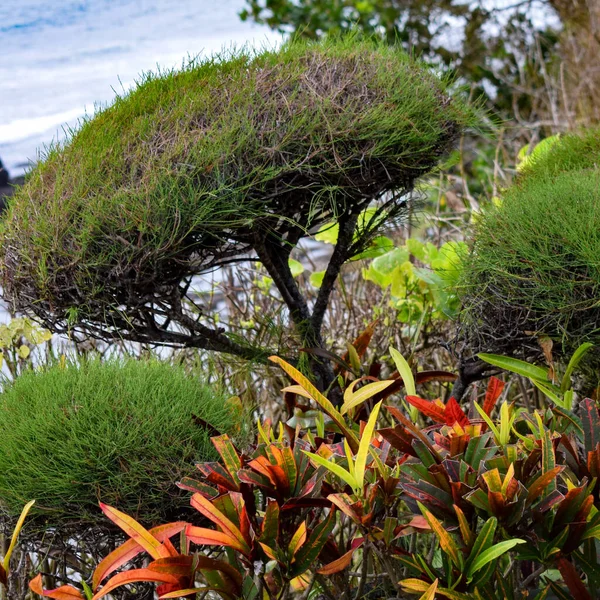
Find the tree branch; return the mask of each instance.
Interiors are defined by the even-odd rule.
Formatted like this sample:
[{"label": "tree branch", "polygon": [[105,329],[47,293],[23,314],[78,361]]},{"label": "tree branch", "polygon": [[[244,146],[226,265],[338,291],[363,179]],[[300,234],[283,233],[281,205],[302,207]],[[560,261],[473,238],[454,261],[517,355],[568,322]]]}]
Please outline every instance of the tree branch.
[{"label": "tree branch", "polygon": [[329,304],[329,300],[342,266],[348,259],[349,251],[352,245],[354,233],[357,224],[358,214],[351,213],[339,220],[339,228],[338,239],[325,273],[323,279],[314,307],[311,318],[312,328],[320,332],[326,310]]}]

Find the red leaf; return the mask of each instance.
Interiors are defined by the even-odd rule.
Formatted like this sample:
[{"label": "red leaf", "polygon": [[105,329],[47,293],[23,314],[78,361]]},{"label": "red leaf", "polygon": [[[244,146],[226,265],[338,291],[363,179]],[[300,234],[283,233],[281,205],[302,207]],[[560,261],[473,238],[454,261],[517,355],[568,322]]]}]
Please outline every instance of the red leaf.
[{"label": "red leaf", "polygon": [[468,426],[470,422],[467,416],[461,408],[455,398],[451,397],[447,403],[444,411],[445,421],[446,425],[452,426],[457,422],[463,427]]},{"label": "red leaf", "polygon": [[579,600],[593,600],[593,599],[578,574],[572,563],[567,559],[563,557],[557,561],[557,566],[569,591],[573,594],[573,598]]},{"label": "red leaf", "polygon": [[490,416],[493,409],[504,388],[505,383],[493,376],[490,378],[486,392],[483,408],[484,412],[489,416]]},{"label": "red leaf", "polygon": [[414,396],[406,396],[406,400],[412,405],[416,407],[422,414],[429,417],[439,423],[446,423],[445,410],[435,402],[430,401]]}]

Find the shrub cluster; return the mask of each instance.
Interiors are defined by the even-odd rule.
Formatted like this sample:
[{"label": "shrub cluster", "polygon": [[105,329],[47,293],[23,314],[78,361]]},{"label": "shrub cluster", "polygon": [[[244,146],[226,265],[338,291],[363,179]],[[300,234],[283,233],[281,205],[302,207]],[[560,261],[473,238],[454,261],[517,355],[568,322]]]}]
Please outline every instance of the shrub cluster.
[{"label": "shrub cluster", "polygon": [[473,350],[531,353],[539,353],[537,338],[548,335],[555,343],[556,351],[569,353],[585,341],[600,342],[600,195],[600,132],[594,130],[581,137],[573,135],[562,138],[548,150],[528,162],[521,178],[506,192],[498,205],[490,208],[476,224],[473,233],[472,251],[465,261],[464,278],[461,286],[464,308],[462,318]]},{"label": "shrub cluster", "polygon": [[[472,403],[471,412],[452,398],[446,403],[414,396],[416,383],[405,360],[392,349],[398,370],[390,380],[356,378],[347,371],[339,372],[348,384],[339,412],[295,367],[273,357],[297,384],[286,389],[296,404],[296,426],[276,429],[268,422],[261,423],[252,452],[240,453],[225,434],[212,439],[221,461],[199,465],[199,477],[183,480],[180,486],[193,492],[190,504],[203,516],[203,522],[172,522],[149,531],[115,507],[101,505],[104,514],[133,538],[109,554],[97,567],[85,596],[71,585],[60,590],[74,599],[101,598],[128,583],[134,593],[140,581],[156,581],[158,597],[181,597],[209,591],[224,599],[286,598],[293,592],[351,599],[404,597],[439,598],[450,600],[574,598],[592,600],[597,579],[596,539],[600,537],[598,486],[600,446],[600,415],[593,400],[584,400],[585,416],[581,421],[557,406],[531,413],[503,401],[494,415],[505,384],[492,377],[482,404]],[[118,570],[143,550],[152,558],[147,568]],[[56,590],[43,590],[41,574],[29,584],[37,594],[58,598]],[[404,407],[394,399],[402,383],[407,388]],[[565,374],[565,395],[571,397],[570,371]],[[414,410],[412,419],[405,410],[408,402]],[[535,367],[545,380],[549,370]],[[308,398],[314,408],[306,412]]]},{"label": "shrub cluster", "polygon": [[25,371],[0,396],[0,497],[3,507],[16,516],[26,500],[36,499],[36,513],[51,526],[98,523],[97,500],[119,505],[133,515],[143,515],[151,525],[178,514],[187,503],[174,483],[194,470],[194,462],[210,460],[216,456],[209,438],[217,432],[227,432],[235,436],[243,427],[243,416],[224,401],[224,396],[178,367],[156,361],[108,361],[89,360],[79,364],[55,365],[41,372]]},{"label": "shrub cluster", "polygon": [[[402,51],[375,42],[352,37],[316,43],[293,42],[278,50],[252,54],[246,51],[192,63],[181,71],[145,76],[135,89],[84,123],[65,145],[51,148],[13,200],[0,232],[4,293],[15,309],[36,314],[54,331],[80,326],[93,335],[199,346],[207,328],[196,327],[180,306],[191,277],[257,250],[267,241],[277,246],[269,258],[280,261],[308,230],[332,218],[358,213],[365,205],[390,191],[399,199],[413,187],[415,179],[431,170],[454,142],[469,117],[462,103],[449,97],[445,84]],[[404,204],[392,199],[385,210],[394,215]],[[181,335],[181,329],[194,332],[195,339]],[[366,233],[383,219],[377,218]]]}]

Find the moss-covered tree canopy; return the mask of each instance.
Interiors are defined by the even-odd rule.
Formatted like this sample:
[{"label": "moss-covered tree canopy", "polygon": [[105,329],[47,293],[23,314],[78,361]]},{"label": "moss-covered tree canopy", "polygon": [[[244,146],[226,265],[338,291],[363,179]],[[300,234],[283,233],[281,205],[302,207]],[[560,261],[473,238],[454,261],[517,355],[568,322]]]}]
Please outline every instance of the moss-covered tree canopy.
[{"label": "moss-covered tree canopy", "polygon": [[[179,71],[145,76],[136,88],[82,124],[66,144],[50,149],[13,201],[0,233],[4,292],[17,310],[38,314],[54,331],[77,325],[93,335],[233,350],[204,340],[212,335],[186,316],[180,303],[189,278],[237,257],[255,253],[270,271],[284,270],[290,250],[304,234],[328,219],[349,220],[370,202],[385,197],[381,213],[368,229],[399,211],[416,179],[431,170],[454,142],[468,119],[464,104],[450,97],[443,82],[400,50],[352,37],[316,43],[294,42],[278,50],[255,53],[242,51],[194,63]],[[288,285],[283,280],[274,279],[280,290]]]},{"label": "moss-covered tree canopy", "polygon": [[463,289],[464,297],[463,321],[473,350],[512,353],[539,354],[538,340],[542,336],[548,336],[555,341],[555,352],[570,354],[581,343],[588,341],[600,344],[600,131],[596,129],[560,138],[547,150],[534,157],[515,184],[507,190],[500,204],[487,210],[477,224],[473,233],[472,253],[465,262]]}]

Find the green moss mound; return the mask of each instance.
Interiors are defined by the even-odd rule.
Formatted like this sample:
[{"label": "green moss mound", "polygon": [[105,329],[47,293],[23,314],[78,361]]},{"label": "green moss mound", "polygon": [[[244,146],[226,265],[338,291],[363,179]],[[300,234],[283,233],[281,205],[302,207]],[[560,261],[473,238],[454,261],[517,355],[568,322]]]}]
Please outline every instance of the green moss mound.
[{"label": "green moss mound", "polygon": [[16,516],[26,501],[35,499],[38,516],[52,526],[107,524],[97,505],[100,500],[142,520],[147,525],[160,523],[176,516],[189,505],[189,494],[178,489],[174,484],[184,476],[195,473],[194,462],[217,459],[210,438],[212,434],[196,422],[195,416],[211,424],[216,430],[234,435],[243,424],[243,416],[228,406],[223,396],[177,367],[156,361],[101,362],[93,359],[80,365],[53,366],[42,372],[25,372],[0,395],[0,505]]},{"label": "green moss mound", "polygon": [[594,168],[600,166],[600,128],[592,128],[579,132],[547,138],[535,147],[531,155],[526,158],[521,173],[520,181],[522,182],[527,179],[538,178],[542,179],[555,176],[561,173]]},{"label": "green moss mound", "polygon": [[527,178],[509,190],[500,205],[487,211],[475,228],[472,254],[467,258],[461,288],[464,308],[462,318],[471,344],[474,350],[539,355],[538,336],[547,335],[555,341],[555,351],[569,354],[584,340],[600,345],[600,168],[560,172],[553,176]]},{"label": "green moss mound", "polygon": [[[51,149],[14,198],[0,231],[0,259],[3,264],[3,290],[16,310],[37,314],[55,331],[86,322],[97,336],[115,328],[115,338],[149,326],[141,314],[152,302],[160,305],[154,314],[172,317],[188,278],[252,251],[255,241],[270,236],[293,246],[310,228],[364,206],[392,190],[399,199],[411,189],[416,178],[431,170],[452,145],[472,116],[462,103],[450,96],[443,81],[400,50],[372,41],[352,37],[315,43],[295,41],[276,51],[240,52],[191,64],[181,71],[144,76],[135,89],[83,124],[65,145]],[[177,344],[180,338],[171,333],[156,341]]]}]

